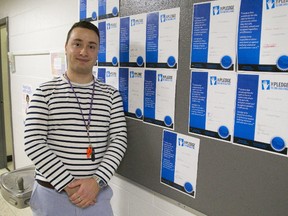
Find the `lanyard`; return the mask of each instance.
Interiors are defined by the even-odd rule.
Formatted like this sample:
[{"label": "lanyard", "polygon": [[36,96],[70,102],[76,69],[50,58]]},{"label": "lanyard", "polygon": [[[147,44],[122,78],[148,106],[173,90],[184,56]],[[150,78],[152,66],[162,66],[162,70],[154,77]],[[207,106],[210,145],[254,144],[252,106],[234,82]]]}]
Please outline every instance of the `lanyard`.
[{"label": "lanyard", "polygon": [[95,85],[95,80],[93,76],[93,84],[92,97],[91,97],[89,113],[87,123],[86,122],[84,116],[79,100],[70,80],[66,73],[65,76],[74,94],[81,112],[82,117],[86,130],[89,142],[89,145],[86,151],[87,158],[91,158],[92,161],[95,161],[95,153],[91,143],[89,130],[90,130],[91,117],[93,101],[94,97]]}]

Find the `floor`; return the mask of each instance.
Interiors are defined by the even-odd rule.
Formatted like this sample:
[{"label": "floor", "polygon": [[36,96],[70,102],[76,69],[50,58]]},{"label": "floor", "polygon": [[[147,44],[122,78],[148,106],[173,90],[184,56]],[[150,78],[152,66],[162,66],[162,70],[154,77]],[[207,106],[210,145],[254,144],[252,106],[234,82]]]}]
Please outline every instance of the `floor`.
[{"label": "floor", "polygon": [[[10,204],[3,198],[1,194],[0,195],[0,216],[32,216],[32,213],[29,207],[23,209],[19,209]],[[0,169],[0,175],[7,172],[9,171],[6,169]]]}]

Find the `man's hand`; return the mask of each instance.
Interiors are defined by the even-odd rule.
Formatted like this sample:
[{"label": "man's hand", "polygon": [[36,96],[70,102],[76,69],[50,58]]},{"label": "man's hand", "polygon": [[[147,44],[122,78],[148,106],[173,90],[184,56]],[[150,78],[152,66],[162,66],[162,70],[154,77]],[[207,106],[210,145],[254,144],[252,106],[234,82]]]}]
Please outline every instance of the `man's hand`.
[{"label": "man's hand", "polygon": [[94,178],[87,178],[85,179],[81,179],[75,180],[66,187],[65,190],[67,193],[71,202],[79,207],[84,208],[85,208],[91,205],[95,205],[96,199],[100,190],[100,188]]}]

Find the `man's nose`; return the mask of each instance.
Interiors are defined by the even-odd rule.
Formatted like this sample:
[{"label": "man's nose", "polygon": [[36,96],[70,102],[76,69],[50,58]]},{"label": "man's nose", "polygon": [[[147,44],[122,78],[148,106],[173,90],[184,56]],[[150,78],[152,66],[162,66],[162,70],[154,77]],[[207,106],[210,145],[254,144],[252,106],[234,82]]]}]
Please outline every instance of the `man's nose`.
[{"label": "man's nose", "polygon": [[86,54],[87,56],[87,48],[85,47],[83,47],[80,52],[80,54],[85,56]]}]

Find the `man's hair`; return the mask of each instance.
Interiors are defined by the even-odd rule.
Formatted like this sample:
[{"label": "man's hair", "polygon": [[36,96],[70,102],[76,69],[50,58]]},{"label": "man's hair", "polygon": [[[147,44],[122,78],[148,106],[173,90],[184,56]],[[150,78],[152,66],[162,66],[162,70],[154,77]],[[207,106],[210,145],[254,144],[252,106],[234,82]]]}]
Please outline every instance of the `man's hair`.
[{"label": "man's hair", "polygon": [[79,27],[79,28],[83,28],[88,29],[94,31],[97,35],[100,41],[100,37],[99,30],[95,25],[90,22],[86,21],[81,21],[74,23],[74,24],[69,31],[67,35],[66,42],[65,44],[67,45],[68,42],[72,31],[73,29]]}]

